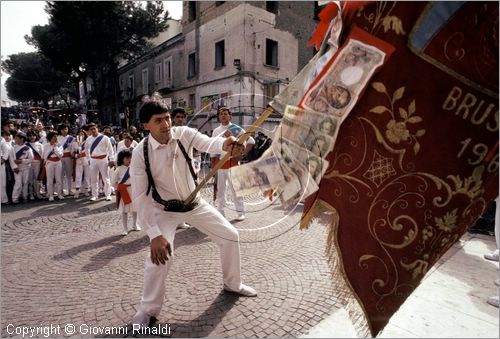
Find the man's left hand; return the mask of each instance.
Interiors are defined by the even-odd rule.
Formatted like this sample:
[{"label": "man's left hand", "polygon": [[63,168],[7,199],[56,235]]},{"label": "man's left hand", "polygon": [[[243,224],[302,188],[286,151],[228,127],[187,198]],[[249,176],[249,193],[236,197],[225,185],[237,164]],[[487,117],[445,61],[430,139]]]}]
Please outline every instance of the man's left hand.
[{"label": "man's left hand", "polygon": [[109,161],[108,166],[110,167],[114,167],[115,165],[114,161]]},{"label": "man's left hand", "polygon": [[236,137],[232,136],[227,138],[226,139],[223,145],[223,150],[230,153],[232,157],[238,156],[242,155],[245,148],[245,146],[240,144],[236,143]]}]

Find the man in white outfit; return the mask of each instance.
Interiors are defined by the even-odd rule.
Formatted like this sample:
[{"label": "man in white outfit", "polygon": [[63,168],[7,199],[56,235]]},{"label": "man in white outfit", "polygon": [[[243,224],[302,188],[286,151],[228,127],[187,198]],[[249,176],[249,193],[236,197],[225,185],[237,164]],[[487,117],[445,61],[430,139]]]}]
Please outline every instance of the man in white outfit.
[{"label": "man in white outfit", "polygon": [[41,182],[39,179],[42,161],[43,145],[37,140],[38,138],[37,132],[33,131],[29,131],[27,134],[29,142],[25,144],[30,147],[33,153],[33,160],[31,164],[30,174],[29,179],[29,196],[30,200],[34,200],[35,198],[40,199],[42,198],[41,191]]},{"label": "man in white outfit", "polygon": [[111,201],[111,183],[110,179],[109,168],[114,166],[114,162],[115,154],[110,139],[106,136],[98,132],[97,124],[92,123],[88,125],[89,131],[91,135],[87,138],[85,145],[85,153],[90,156],[90,170],[92,193],[91,201],[97,201],[99,193],[99,187],[98,183],[100,173],[104,182],[104,191],[107,201]]},{"label": "man in white outfit", "polygon": [[[44,144],[43,149],[43,158],[45,162],[46,175],[47,181],[47,195],[49,201],[54,201],[54,191],[56,192],[59,200],[63,200],[64,198],[62,192],[62,165],[61,160],[63,156],[63,151],[62,146],[58,145],[57,138],[57,134],[54,132],[48,132],[47,135],[47,143]],[[54,180],[55,182],[55,191],[54,188]]]},{"label": "man in white outfit", "polygon": [[61,124],[58,128],[58,138],[57,136],[59,146],[62,146],[63,152],[63,156],[61,160],[62,165],[63,187],[63,193],[65,190],[65,185],[67,188],[67,195],[71,195],[71,192],[73,180],[73,148],[74,148],[73,144],[76,140],[73,136],[68,134],[69,132],[69,128],[66,124]]},{"label": "man in white outfit", "polygon": [[131,151],[132,152],[134,148],[138,145],[138,142],[134,140],[133,139],[128,133],[123,133],[123,140],[119,141],[117,145],[117,149],[116,154],[120,153],[120,151],[127,149]]},{"label": "man in white outfit", "polygon": [[11,147],[12,149],[11,140],[11,135],[9,131],[5,131],[1,134],[5,135],[6,138],[2,137],[0,143],[0,149],[1,165],[0,169],[1,191],[1,203],[6,205],[9,201],[7,191],[7,161],[10,165],[10,168],[14,169],[18,168],[14,161],[14,159],[11,155]]},{"label": "man in white outfit", "polygon": [[[231,168],[239,165],[239,161],[242,157],[228,160],[217,173],[217,194],[215,203],[219,212],[223,215],[225,215],[224,210],[226,203],[226,193],[228,189],[234,200],[235,208],[238,214],[236,220],[241,221],[245,219],[243,197],[237,197],[231,180]],[[219,108],[218,117],[220,124],[213,132],[212,136],[217,137],[226,137],[231,135],[237,137],[238,137],[246,132],[239,126],[231,123],[231,112],[227,107],[223,106]],[[247,141],[246,147],[243,154],[247,154],[251,150],[255,143],[255,141],[251,136]],[[212,156],[211,161],[214,167],[217,163],[219,158],[216,156]]]},{"label": "man in white outfit", "polygon": [[245,296],[256,296],[257,292],[249,286],[242,284],[241,277],[239,238],[238,232],[217,210],[198,195],[191,204],[185,206],[183,202],[195,188],[194,178],[189,174],[193,147],[203,152],[220,153],[224,150],[229,151],[234,155],[241,154],[243,147],[234,144],[235,138],[210,138],[190,127],[172,127],[168,105],[156,99],[150,99],[142,104],[140,111],[140,120],[150,132],[149,136],[141,141],[133,153],[130,170],[132,193],[132,200],[138,207],[138,224],[144,228],[150,239],[150,257],[146,258],[145,266],[143,295],[140,306],[132,321],[133,325],[148,326],[152,317],[156,317],[160,312],[165,296],[165,280],[172,263],[174,250],[173,246],[177,225],[185,221],[205,234],[220,247],[224,289]]},{"label": "man in white outfit", "polygon": [[27,137],[24,132],[18,132],[15,137],[15,144],[11,151],[11,156],[13,157],[14,161],[18,168],[14,170],[15,182],[12,196],[12,200],[14,204],[18,203],[21,197],[23,198],[24,202],[28,202],[28,189],[31,165],[33,158],[33,151],[26,145]]}]

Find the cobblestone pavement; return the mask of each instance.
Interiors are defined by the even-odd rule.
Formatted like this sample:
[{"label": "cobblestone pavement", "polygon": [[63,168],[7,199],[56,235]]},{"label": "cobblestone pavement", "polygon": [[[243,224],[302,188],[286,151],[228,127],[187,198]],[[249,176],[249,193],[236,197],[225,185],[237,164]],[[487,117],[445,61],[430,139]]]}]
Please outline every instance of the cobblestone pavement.
[{"label": "cobblestone pavement", "polygon": [[[142,293],[144,262],[148,252],[148,239],[145,232],[133,232],[124,237],[119,235],[121,228],[120,217],[114,209],[114,204],[103,200],[93,203],[84,198],[52,202],[35,202],[14,206],[2,206],[1,265],[2,269],[1,308],[1,337],[16,336],[8,325],[21,326],[60,325],[60,334],[51,333],[51,337],[104,337],[97,333],[80,333],[80,329],[101,328],[108,326],[121,327],[125,336],[133,336],[129,323],[136,310]],[[222,291],[222,278],[218,246],[195,228],[177,231],[175,242],[175,262],[167,280],[166,299],[156,327],[170,325],[170,333],[158,336],[188,337],[298,337],[340,307],[340,301],[332,298],[334,288],[323,252],[327,230],[322,226],[316,226],[307,231],[299,231],[297,223],[301,214],[301,205],[286,214],[278,204],[256,197],[251,197],[246,200],[247,220],[233,223],[240,231],[243,281],[257,289],[259,294],[256,298],[242,298]],[[76,331],[72,336],[63,330],[66,324],[75,324]],[[212,191],[208,187],[202,193],[211,202]],[[237,215],[231,211],[226,213],[230,221]]]}]

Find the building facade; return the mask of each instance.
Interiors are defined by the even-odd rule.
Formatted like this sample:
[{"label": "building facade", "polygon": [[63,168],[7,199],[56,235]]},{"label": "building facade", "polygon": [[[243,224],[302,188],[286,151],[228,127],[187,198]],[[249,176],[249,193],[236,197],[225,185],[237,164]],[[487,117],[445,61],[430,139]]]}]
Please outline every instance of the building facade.
[{"label": "building facade", "polygon": [[[121,93],[132,120],[137,120],[141,97],[158,91],[174,107],[184,107],[189,115],[189,125],[209,134],[218,124],[216,118],[206,123],[209,116],[215,113],[219,106],[227,105],[233,113],[233,122],[245,126],[251,125],[264,110],[268,103],[297,73],[313,55],[312,49],[305,46],[316,25],[314,20],[315,2],[268,1],[264,2],[184,1],[183,6],[183,19],[170,27],[168,37],[145,55],[133,62],[119,68],[119,80]],[[270,118],[262,127],[262,132],[269,135],[279,121],[279,117]]]}]

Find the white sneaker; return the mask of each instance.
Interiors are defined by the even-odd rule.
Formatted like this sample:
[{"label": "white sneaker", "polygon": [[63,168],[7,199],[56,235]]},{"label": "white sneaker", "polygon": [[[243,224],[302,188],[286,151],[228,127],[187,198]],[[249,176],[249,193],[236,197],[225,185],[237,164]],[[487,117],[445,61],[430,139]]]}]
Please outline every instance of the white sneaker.
[{"label": "white sneaker", "polygon": [[74,198],[77,199],[79,198],[79,192],[77,192],[74,194]]},{"label": "white sneaker", "polygon": [[128,235],[128,231],[125,231],[125,230],[120,234],[123,236],[124,236]]},{"label": "white sneaker", "polygon": [[257,291],[253,288],[244,284],[241,284],[241,286],[239,290],[237,291],[231,289],[224,285],[224,289],[225,291],[239,294],[242,296],[249,297],[253,297],[257,296]]},{"label": "white sneaker", "polygon": [[142,230],[140,226],[136,225],[133,227],[132,228],[133,231],[138,231]]},{"label": "white sneaker", "polygon": [[245,215],[243,214],[239,214],[237,218],[235,219],[238,221],[242,221],[246,219]]},{"label": "white sneaker", "polygon": [[58,198],[60,200],[64,200],[65,199],[63,195],[59,195]]},{"label": "white sneaker", "polygon": [[135,328],[135,326],[139,326],[141,328],[146,327],[150,325],[151,319],[152,317],[146,313],[140,310],[139,309],[132,319],[132,324]]},{"label": "white sneaker", "polygon": [[111,201],[111,196],[106,196],[105,200],[107,201]]},{"label": "white sneaker", "polygon": [[90,201],[95,201],[93,202],[97,201],[97,197],[92,197],[91,196]]},{"label": "white sneaker", "polygon": [[53,200],[54,202],[54,197],[52,196],[51,195],[48,199],[48,201],[52,202]]},{"label": "white sneaker", "polygon": [[484,257],[485,259],[493,261],[499,261],[499,256],[500,258],[499,251],[498,249],[492,252],[493,253],[485,254]]},{"label": "white sneaker", "polygon": [[499,307],[499,296],[493,296],[487,299],[487,303],[493,306],[498,307]]},{"label": "white sneaker", "polygon": [[32,194],[30,197],[29,195],[29,200],[35,200],[35,198]]}]

